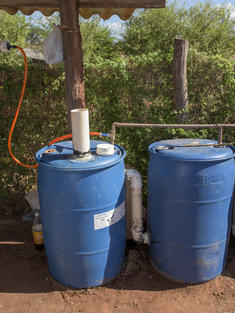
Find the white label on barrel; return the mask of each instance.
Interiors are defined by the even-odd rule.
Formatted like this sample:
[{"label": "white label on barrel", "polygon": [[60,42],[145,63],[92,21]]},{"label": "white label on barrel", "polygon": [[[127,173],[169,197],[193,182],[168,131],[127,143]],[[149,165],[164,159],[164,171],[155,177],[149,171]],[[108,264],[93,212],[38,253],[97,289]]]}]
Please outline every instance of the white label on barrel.
[{"label": "white label on barrel", "polygon": [[123,203],[114,209],[111,210],[106,212],[94,215],[94,229],[97,230],[110,226],[117,222],[123,218],[125,214],[125,200]]}]

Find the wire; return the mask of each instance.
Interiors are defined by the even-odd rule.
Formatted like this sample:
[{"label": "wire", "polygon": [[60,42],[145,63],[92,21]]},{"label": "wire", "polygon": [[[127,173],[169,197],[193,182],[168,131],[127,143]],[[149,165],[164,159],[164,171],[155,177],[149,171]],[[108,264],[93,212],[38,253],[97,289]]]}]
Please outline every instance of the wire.
[{"label": "wire", "polygon": [[27,74],[28,70],[27,59],[26,55],[24,51],[21,47],[17,46],[15,46],[13,47],[19,50],[20,50],[23,55],[24,59],[24,65],[25,63],[24,70],[24,79],[20,97],[17,108],[14,118],[13,123],[12,123],[8,139],[8,149],[11,156],[15,162],[24,167],[29,168],[37,168],[38,166],[38,164],[30,165],[25,164],[18,160],[14,155],[11,148],[11,143],[13,131],[19,114],[20,109],[23,99],[25,91],[27,79]]}]

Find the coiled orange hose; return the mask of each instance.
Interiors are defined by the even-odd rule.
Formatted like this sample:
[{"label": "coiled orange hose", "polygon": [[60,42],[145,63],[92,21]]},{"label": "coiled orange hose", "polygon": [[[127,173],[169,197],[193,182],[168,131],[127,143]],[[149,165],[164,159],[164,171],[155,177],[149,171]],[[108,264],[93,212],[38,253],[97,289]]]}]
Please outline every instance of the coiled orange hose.
[{"label": "coiled orange hose", "polygon": [[13,131],[17,120],[22,102],[24,95],[26,85],[28,68],[26,55],[24,51],[21,47],[15,46],[18,50],[20,50],[24,57],[25,66],[24,69],[24,79],[20,97],[18,105],[14,119],[12,124],[11,127],[8,139],[8,149],[10,154],[14,161],[24,167],[29,168],[37,168],[38,166],[38,164],[32,165],[28,165],[23,163],[16,158],[13,153],[11,147],[11,143]]}]

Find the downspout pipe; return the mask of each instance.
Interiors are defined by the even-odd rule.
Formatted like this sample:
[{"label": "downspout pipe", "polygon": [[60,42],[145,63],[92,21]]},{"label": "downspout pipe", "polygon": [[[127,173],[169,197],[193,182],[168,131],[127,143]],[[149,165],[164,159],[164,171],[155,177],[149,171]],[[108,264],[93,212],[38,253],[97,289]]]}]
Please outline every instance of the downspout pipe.
[{"label": "downspout pipe", "polygon": [[84,108],[81,108],[77,109],[71,110],[71,117],[72,131],[72,135],[74,154],[76,154],[81,157],[84,156],[90,152],[90,142],[89,121],[89,114],[88,109]]},{"label": "downspout pipe", "polygon": [[133,240],[139,243],[142,243],[149,244],[149,234],[146,232],[144,232],[143,223],[143,217],[142,196],[142,179],[141,175],[137,170],[133,169],[126,169],[126,179],[130,181],[131,191],[131,202],[132,224],[132,234]]}]

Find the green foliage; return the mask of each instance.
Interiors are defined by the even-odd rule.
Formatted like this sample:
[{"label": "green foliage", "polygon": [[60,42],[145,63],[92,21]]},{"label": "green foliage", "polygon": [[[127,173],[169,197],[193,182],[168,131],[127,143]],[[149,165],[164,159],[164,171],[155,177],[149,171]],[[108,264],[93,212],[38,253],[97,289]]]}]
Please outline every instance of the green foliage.
[{"label": "green foliage", "polygon": [[[25,46],[26,42],[26,38],[28,34],[29,29],[28,28],[28,24],[25,19],[24,15],[23,15],[19,13],[15,15],[12,16],[8,14],[4,11],[0,10],[0,41],[4,40],[8,41],[12,44],[21,46]],[[0,64],[20,64],[22,63],[22,59],[21,55],[18,54],[17,51],[11,51],[11,53],[5,54],[0,54]]]},{"label": "green foliage", "polygon": [[121,47],[125,54],[132,55],[136,55],[160,50],[166,52],[173,51],[174,39],[178,37],[189,40],[191,46],[199,51],[211,54],[220,54],[226,56],[234,56],[235,50],[235,20],[231,18],[232,13],[234,10],[231,6],[225,5],[217,6],[210,1],[206,1],[189,7],[175,3],[167,5],[166,9],[162,10],[141,10],[128,21],[126,23],[126,31],[123,36]]},{"label": "green foliage", "polygon": [[[114,38],[111,34],[111,32],[107,26],[102,25],[101,18],[96,16],[86,20],[80,17],[80,26],[82,37],[82,42],[84,57],[85,62],[89,62],[91,63],[96,62],[100,58],[104,58],[113,59],[117,54],[117,49],[114,42]],[[39,15],[29,20],[29,32],[27,37],[27,41],[31,46],[35,46],[39,49],[41,49],[41,46],[46,37],[53,29],[55,24],[60,24],[59,14],[55,12],[51,17],[47,18],[43,16]]]},{"label": "green foliage", "polygon": [[191,107],[190,110],[191,120],[200,123],[235,123],[235,87],[234,66],[235,65],[218,55],[210,56],[204,53],[199,53],[195,50],[191,49],[189,56],[188,76],[189,86],[188,84],[190,103]]},{"label": "green foliage", "polygon": [[198,5],[190,7],[186,12],[184,19],[185,24],[182,33],[183,38],[188,40],[193,47],[199,51],[203,51],[212,54],[219,54],[227,56],[233,56],[235,52],[235,19],[230,18],[234,12],[234,7],[226,5],[226,3],[220,6],[216,6],[208,0],[202,3],[198,3]]},{"label": "green foliage", "polygon": [[[25,16],[21,14],[17,14],[12,16],[3,11],[0,11],[0,40],[6,40],[13,44],[15,44],[23,47],[31,47],[41,51],[42,47],[42,44],[46,37],[53,29],[56,24],[60,24],[60,21],[58,13],[53,14],[51,17],[47,18],[38,13],[34,18],[29,18],[27,23]],[[80,25],[83,41],[84,62],[96,62],[100,58],[112,59],[116,57],[118,52],[114,42],[114,38],[111,34],[111,32],[108,27],[101,24],[101,19],[97,17],[94,17],[88,20],[80,19]],[[22,64],[22,58],[16,51],[12,51],[7,54],[0,54],[0,64],[7,64],[11,65],[18,64]]]},{"label": "green foliage", "polygon": [[[110,131],[112,122],[177,123],[177,112],[174,108],[173,97],[172,54],[157,52],[133,57],[120,57],[113,60],[99,59],[96,64],[85,63],[86,99],[90,112],[90,127],[92,131]],[[29,68],[29,77],[25,97],[13,137],[12,147],[15,154],[19,159],[27,163],[34,163],[33,155],[38,150],[56,137],[66,134],[67,128],[66,109],[64,103],[64,70],[62,66],[47,67],[31,66]],[[219,56],[209,56],[191,49],[188,68],[190,112],[190,122],[197,123],[235,123],[234,102],[235,83],[233,65]],[[16,205],[15,210],[16,214],[22,214],[24,206],[21,197],[24,192],[36,186],[36,170],[25,169],[14,163],[10,158],[7,148],[7,138],[19,97],[23,76],[23,67],[2,67],[3,82],[0,91],[0,139],[2,144],[0,148],[0,171],[1,182],[0,197],[2,205],[2,211],[0,215],[13,215],[12,202]],[[218,131],[208,130],[186,131],[182,129],[139,129],[119,128],[117,132],[116,142],[124,146],[127,151],[126,166],[136,168],[143,174],[144,182],[146,182],[148,157],[147,146],[156,140],[171,138],[187,137],[216,138]],[[229,129],[224,131],[224,141],[234,141],[234,130]]]},{"label": "green foliage", "polygon": [[114,58],[117,54],[117,50],[114,43],[114,38],[111,34],[111,32],[108,27],[101,24],[101,19],[98,17],[93,17],[88,20],[80,19],[80,25],[82,37],[83,42],[82,42],[84,57],[85,62],[94,63],[100,58],[105,58],[110,59]]},{"label": "green foliage", "polygon": [[[52,139],[64,133],[67,125],[66,112],[64,105],[64,81],[65,77],[62,68],[54,68],[34,66],[29,66],[29,76],[25,96],[13,135],[12,142],[12,150],[18,159],[27,164],[35,164],[34,155],[38,148],[46,145]],[[9,216],[15,215],[23,213],[24,205],[23,196],[24,192],[36,186],[36,170],[27,169],[16,164],[10,157],[7,148],[7,141],[10,128],[15,113],[21,90],[23,77],[23,67],[11,67],[7,66],[2,68],[1,73],[4,73],[4,80],[2,88],[0,90],[0,138],[1,144],[0,149],[1,161],[1,182],[0,197],[2,205],[1,208]],[[14,202],[14,206],[10,205]]]},{"label": "green foliage", "polygon": [[41,15],[41,13],[36,14],[36,16],[32,17],[29,18],[29,32],[27,38],[27,42],[32,46],[36,46],[40,48],[47,35],[52,31],[55,25],[60,24],[60,20],[59,15],[56,11],[54,14],[49,17],[44,17],[46,16]]},{"label": "green foliage", "polygon": [[[86,100],[90,113],[90,126],[93,131],[110,131],[112,122],[177,123],[177,112],[174,105],[172,66],[174,37],[182,37],[189,40],[191,46],[188,63],[189,111],[189,123],[235,123],[235,88],[234,65],[223,57],[231,58],[235,51],[235,39],[234,22],[231,18],[232,9],[228,6],[215,6],[209,1],[192,7],[183,7],[176,4],[168,5],[166,10],[141,10],[127,22],[127,29],[120,44],[115,44],[110,30],[102,25],[99,18],[93,18],[88,21],[80,20],[84,51]],[[40,148],[48,144],[52,139],[67,133],[67,114],[64,102],[65,75],[63,65],[50,67],[29,65],[29,76],[25,97],[12,140],[12,148],[16,156],[25,163],[34,163],[34,154]],[[0,199],[2,204],[0,214],[10,216],[24,213],[23,193],[36,187],[37,171],[23,168],[15,163],[11,159],[7,150],[7,138],[19,98],[23,77],[22,57],[12,52],[8,54],[0,55],[0,141],[0,174],[1,180]],[[212,129],[194,130],[186,131],[182,129],[141,129],[119,128],[117,132],[116,142],[124,146],[127,151],[126,166],[138,169],[142,174],[146,189],[148,154],[147,149],[149,144],[156,140],[185,137],[217,138],[218,131]],[[0,10],[0,40],[8,40],[13,44],[39,47],[46,36],[59,21],[58,13],[49,18],[40,17],[36,22],[31,20],[27,23],[23,15],[10,16]],[[224,141],[234,141],[235,130],[224,129]]]}]

